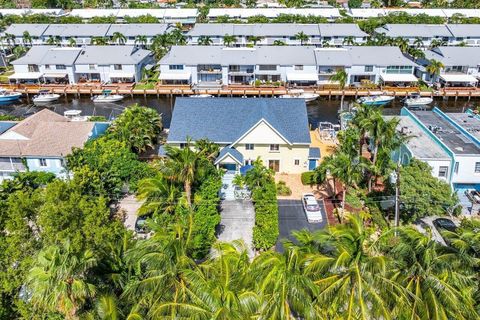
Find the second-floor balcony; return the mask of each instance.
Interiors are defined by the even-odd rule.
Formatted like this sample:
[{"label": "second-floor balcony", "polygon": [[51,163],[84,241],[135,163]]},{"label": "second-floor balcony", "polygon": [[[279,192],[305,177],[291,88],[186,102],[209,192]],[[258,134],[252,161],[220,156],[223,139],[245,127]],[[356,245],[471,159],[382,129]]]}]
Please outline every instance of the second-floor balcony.
[{"label": "second-floor balcony", "polygon": [[446,66],[443,71],[442,73],[447,74],[467,74],[469,69],[468,66]]},{"label": "second-floor balcony", "polygon": [[344,70],[344,68],[339,66],[328,66],[324,67],[320,66],[318,69],[318,73],[321,75],[332,75],[338,72],[339,71]]},{"label": "second-floor balcony", "polygon": [[230,65],[228,70],[229,74],[246,75],[253,74],[255,69],[255,66],[251,65],[246,66],[236,65]]},{"label": "second-floor balcony", "polygon": [[197,68],[197,72],[200,73],[222,73],[222,69],[221,65],[198,65]]}]

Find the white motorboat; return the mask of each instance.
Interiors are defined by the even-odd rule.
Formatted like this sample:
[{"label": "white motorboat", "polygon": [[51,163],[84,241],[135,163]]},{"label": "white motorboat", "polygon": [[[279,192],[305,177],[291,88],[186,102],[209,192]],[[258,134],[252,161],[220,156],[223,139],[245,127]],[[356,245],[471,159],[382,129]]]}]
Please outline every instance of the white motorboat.
[{"label": "white motorboat", "polygon": [[207,94],[197,94],[193,95],[190,95],[190,97],[195,98],[209,98],[213,97],[213,95]]},{"label": "white motorboat", "polygon": [[59,99],[61,95],[52,93],[51,94],[49,90],[40,90],[38,94],[33,97],[33,102],[36,103],[46,103],[55,101]]},{"label": "white motorboat", "polygon": [[293,90],[289,90],[288,93],[289,94],[281,95],[280,98],[295,98],[304,99],[306,103],[307,102],[311,102],[315,100],[319,97],[319,95],[314,93],[307,93],[302,89],[297,89]]},{"label": "white motorboat", "polygon": [[124,97],[125,96],[114,94],[113,95],[111,90],[104,90],[102,94],[103,95],[98,95],[93,97],[92,100],[95,103],[105,103],[116,102],[121,101]]},{"label": "white motorboat", "polygon": [[407,107],[412,106],[424,106],[432,103],[433,101],[434,100],[430,97],[421,97],[420,94],[412,94],[404,100],[404,102]]},{"label": "white motorboat", "polygon": [[22,94],[18,92],[14,92],[6,90],[7,89],[0,88],[0,104],[5,104],[17,101],[19,100]]},{"label": "white motorboat", "polygon": [[87,116],[81,116],[82,111],[81,110],[73,109],[72,110],[68,110],[64,112],[64,116],[70,120],[71,121],[86,121],[91,117]]},{"label": "white motorboat", "polygon": [[394,100],[394,96],[379,95],[377,96],[370,96],[362,97],[358,99],[357,100],[358,103],[370,106],[382,106],[387,104]]}]

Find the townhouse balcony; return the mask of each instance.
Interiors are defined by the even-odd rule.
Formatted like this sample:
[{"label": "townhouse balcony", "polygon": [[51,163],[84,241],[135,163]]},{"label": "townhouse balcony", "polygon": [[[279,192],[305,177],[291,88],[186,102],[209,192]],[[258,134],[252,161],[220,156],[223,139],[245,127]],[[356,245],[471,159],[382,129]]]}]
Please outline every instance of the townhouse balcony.
[{"label": "townhouse balcony", "polygon": [[335,74],[339,71],[344,70],[344,68],[338,67],[320,67],[318,70],[318,74],[321,75],[331,75]]}]

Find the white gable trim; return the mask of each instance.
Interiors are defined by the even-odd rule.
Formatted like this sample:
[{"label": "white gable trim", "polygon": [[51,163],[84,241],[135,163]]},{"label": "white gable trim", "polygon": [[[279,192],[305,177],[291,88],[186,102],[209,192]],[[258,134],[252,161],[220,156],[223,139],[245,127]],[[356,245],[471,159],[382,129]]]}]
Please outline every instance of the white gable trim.
[{"label": "white gable trim", "polygon": [[214,163],[216,165],[218,164],[228,156],[236,162],[237,164],[242,165],[244,164],[242,163],[232,155],[228,152],[226,154],[221,157],[221,158],[216,160]]},{"label": "white gable trim", "polygon": [[262,118],[241,136],[235,141],[229,145],[229,147],[233,147],[235,145],[244,138],[257,127],[262,123],[264,123],[271,129],[279,136],[281,137],[281,139],[285,141],[288,145],[292,145],[292,143],[281,134],[267,121],[263,118]]}]

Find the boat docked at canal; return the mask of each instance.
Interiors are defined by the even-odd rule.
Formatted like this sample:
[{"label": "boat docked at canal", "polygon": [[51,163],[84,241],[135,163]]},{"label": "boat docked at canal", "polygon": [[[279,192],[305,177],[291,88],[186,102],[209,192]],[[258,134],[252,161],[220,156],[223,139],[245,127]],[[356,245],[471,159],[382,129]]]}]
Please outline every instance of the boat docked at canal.
[{"label": "boat docked at canal", "polygon": [[434,100],[430,97],[423,97],[419,94],[417,93],[413,93],[415,94],[412,94],[406,98],[405,98],[404,102],[407,107],[418,106],[425,106],[432,103],[433,101]]},{"label": "boat docked at canal", "polygon": [[49,90],[40,90],[38,94],[34,96],[32,100],[33,100],[34,103],[47,103],[57,101],[60,97],[60,95],[58,94],[52,93],[51,94]]},{"label": "boat docked at canal", "polygon": [[117,102],[123,100],[124,96],[122,95],[114,94],[113,95],[111,90],[104,90],[102,94],[93,97],[92,100],[95,103],[106,103]]},{"label": "boat docked at canal", "polygon": [[0,104],[5,104],[12,103],[19,100],[22,95],[21,93],[9,91],[5,89],[0,89]]},{"label": "boat docked at canal", "polygon": [[289,89],[288,94],[281,95],[280,98],[293,98],[304,99],[306,103],[307,102],[311,102],[316,100],[319,96],[318,94],[305,92],[303,89],[293,89],[295,90],[290,90]]},{"label": "boat docked at canal", "polygon": [[214,96],[210,94],[196,94],[194,95],[190,95],[191,98],[211,98]]},{"label": "boat docked at canal", "polygon": [[89,121],[87,120],[91,117],[89,116],[81,116],[82,110],[72,109],[73,110],[68,110],[64,112],[64,117],[65,117],[71,121]]},{"label": "boat docked at canal", "polygon": [[375,96],[370,96],[362,97],[356,100],[357,103],[369,106],[383,106],[391,102],[395,99],[393,96],[379,95]]}]

